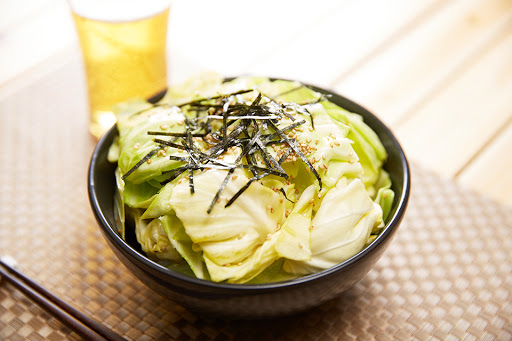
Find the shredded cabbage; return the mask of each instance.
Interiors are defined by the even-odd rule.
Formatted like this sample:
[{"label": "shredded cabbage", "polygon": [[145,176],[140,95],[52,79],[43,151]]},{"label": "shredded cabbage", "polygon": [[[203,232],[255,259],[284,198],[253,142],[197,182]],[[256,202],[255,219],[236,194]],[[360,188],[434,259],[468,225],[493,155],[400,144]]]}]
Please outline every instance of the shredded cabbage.
[{"label": "shredded cabbage", "polygon": [[[382,230],[394,198],[389,176],[382,167],[388,156],[378,136],[364,122],[361,116],[347,111],[331,102],[321,94],[296,82],[244,76],[225,83],[215,73],[188,81],[182,86],[171,88],[157,106],[139,100],[118,105],[118,136],[109,153],[109,160],[116,162],[117,200],[121,236],[126,234],[125,219],[133,226],[137,240],[148,257],[178,271],[207,280],[235,283],[259,283],[285,280],[327,269],[352,257],[369,244]],[[265,102],[269,113],[279,115],[276,119],[251,123],[237,145],[218,154],[218,160],[200,165],[196,155],[214,155],[215,144],[221,144],[237,125],[225,125],[228,107],[244,104],[247,111]],[[199,100],[217,110],[218,119],[197,119],[199,109],[183,104]],[[252,143],[256,146],[248,154],[240,156],[243,146]],[[301,151],[309,164],[294,150],[285,155],[292,144]],[[165,146],[158,138],[184,147]],[[256,145],[266,138],[272,138],[273,143]],[[218,97],[225,99],[219,109]],[[237,162],[245,167],[230,167]],[[273,173],[264,173],[263,169],[272,169]],[[295,123],[295,129],[285,128]],[[157,136],[153,132],[170,134]],[[291,142],[283,142],[287,135]]]}]

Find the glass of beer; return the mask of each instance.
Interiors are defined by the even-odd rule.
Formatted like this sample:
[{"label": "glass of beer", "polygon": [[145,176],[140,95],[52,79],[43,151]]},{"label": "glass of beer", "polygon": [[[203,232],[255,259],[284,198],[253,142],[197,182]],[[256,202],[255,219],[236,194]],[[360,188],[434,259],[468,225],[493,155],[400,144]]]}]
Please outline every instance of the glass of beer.
[{"label": "glass of beer", "polygon": [[111,107],[120,102],[135,98],[148,98],[166,89],[167,85],[166,43],[170,0],[69,0],[70,5],[77,30],[84,61],[87,81],[90,112],[90,131],[97,139],[117,121]]}]

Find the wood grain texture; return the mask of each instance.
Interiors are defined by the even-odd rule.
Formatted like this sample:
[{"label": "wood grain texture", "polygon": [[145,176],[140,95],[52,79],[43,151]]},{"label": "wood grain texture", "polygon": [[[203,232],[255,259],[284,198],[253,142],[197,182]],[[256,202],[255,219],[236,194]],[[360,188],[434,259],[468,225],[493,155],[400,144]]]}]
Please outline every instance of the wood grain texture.
[{"label": "wood grain texture", "polygon": [[[395,126],[398,136],[408,151],[411,158],[420,161],[438,173],[453,177],[465,167],[475,153],[480,150],[509,119],[512,105],[512,69],[512,36],[507,32],[503,32],[505,37],[494,46],[480,59],[472,65],[459,77],[422,107]],[[503,157],[510,160],[512,153]]]},{"label": "wood grain texture", "polygon": [[[512,119],[509,120],[492,140],[483,148],[481,152],[475,156],[471,163],[460,172],[457,177],[458,182],[466,186],[486,195],[499,202],[512,207],[512,194],[510,182],[512,166],[511,150],[512,142]],[[509,117],[512,117],[512,108],[509,107]]]},{"label": "wood grain texture", "polygon": [[408,1],[404,0],[374,1],[365,0],[354,2],[342,10],[334,13],[323,21],[311,27],[296,39],[289,42],[262,60],[249,71],[258,74],[266,73],[273,76],[297,79],[323,86],[328,86],[342,74],[348,71],[377,50],[397,39],[409,27],[427,12],[433,11],[440,7],[444,6],[445,1],[423,0]]},{"label": "wood grain texture", "polygon": [[480,58],[494,42],[497,36],[500,37],[504,34],[512,34],[511,24],[512,6],[510,0],[462,0],[449,3],[414,30],[409,31],[406,36],[351,74],[334,85],[337,91],[367,105],[378,113],[390,125],[406,117],[427,102],[436,94],[442,91],[448,83],[466,71],[469,65]]}]

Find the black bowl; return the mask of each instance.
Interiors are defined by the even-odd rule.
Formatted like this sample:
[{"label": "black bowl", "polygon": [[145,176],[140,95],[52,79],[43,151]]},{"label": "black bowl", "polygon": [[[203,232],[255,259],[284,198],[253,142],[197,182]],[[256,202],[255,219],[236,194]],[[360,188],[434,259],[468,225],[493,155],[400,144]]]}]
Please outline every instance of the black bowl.
[{"label": "black bowl", "polygon": [[114,215],[115,165],[108,162],[107,153],[110,146],[118,131],[115,126],[99,140],[91,158],[88,176],[88,192],[91,205],[104,237],[116,255],[134,275],[149,287],[163,296],[194,311],[204,314],[232,318],[265,318],[296,313],[318,305],[339,295],[357,283],[376,263],[390,243],[401,221],[407,206],[410,189],[410,176],[408,162],[400,145],[389,129],[376,117],[366,109],[346,98],[323,89],[312,86],[315,91],[332,95],[331,101],[348,110],[362,115],[366,123],[378,134],[388,153],[388,159],[385,166],[391,177],[395,198],[385,229],[372,244],[351,258],[329,269],[297,279],[275,283],[251,285],[241,284],[217,283],[190,277],[170,270],[148,259],[141,251],[134,237],[125,241],[115,232]]}]

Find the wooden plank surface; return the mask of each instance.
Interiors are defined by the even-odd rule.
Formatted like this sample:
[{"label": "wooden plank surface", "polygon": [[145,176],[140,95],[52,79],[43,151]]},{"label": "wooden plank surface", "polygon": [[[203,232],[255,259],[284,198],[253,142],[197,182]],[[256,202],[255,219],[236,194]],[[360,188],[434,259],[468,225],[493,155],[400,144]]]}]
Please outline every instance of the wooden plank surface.
[{"label": "wooden plank surface", "polygon": [[[509,185],[512,165],[510,146],[512,146],[512,119],[509,119],[486,146],[475,157],[473,161],[458,174],[458,180],[461,184],[474,189],[481,193],[491,197],[499,202],[512,206],[512,196],[511,189]],[[512,118],[512,108],[509,106],[509,114]]]},{"label": "wooden plank surface", "polygon": [[[481,150],[494,135],[510,118],[512,105],[512,35],[507,34],[506,38],[500,41],[475,63],[469,66],[467,70],[442,91],[436,95],[427,103],[404,120],[395,125],[395,130],[402,142],[409,151],[409,156],[413,159],[427,165],[440,174],[455,176],[470,162],[474,154]],[[510,155],[504,155],[505,159],[511,159]]]},{"label": "wooden plank surface", "polygon": [[416,29],[411,31],[400,41],[389,47],[353,73],[337,82],[334,87],[337,91],[366,104],[377,112],[387,123],[392,124],[405,117],[424,103],[428,102],[430,97],[438,93],[453,79],[464,73],[468,66],[486,52],[495,37],[510,33],[510,18],[512,14],[511,0],[461,0],[451,2],[432,16]]},{"label": "wooden plank surface", "polygon": [[[227,76],[249,73],[298,79],[325,87],[330,87],[374,111],[396,132],[411,159],[426,167],[496,199],[500,202],[511,205],[512,180],[508,175],[512,162],[512,154],[506,151],[511,141],[512,119],[512,0],[360,0],[322,0],[309,5],[288,0],[280,1],[263,0],[257,4],[228,0],[218,1],[173,1],[169,27],[169,47],[170,81],[176,83],[202,71],[216,71]],[[0,2],[0,99],[35,80],[38,76],[72,60],[80,63],[78,43],[66,0],[19,0]]]},{"label": "wooden plank surface", "polygon": [[329,85],[341,75],[349,71],[385,45],[390,44],[425,15],[445,5],[445,1],[431,0],[398,0],[380,1],[365,0],[354,1],[348,6],[339,11],[335,12],[316,25],[308,27],[302,35],[284,45],[250,68],[247,72],[301,80],[323,86]]}]

